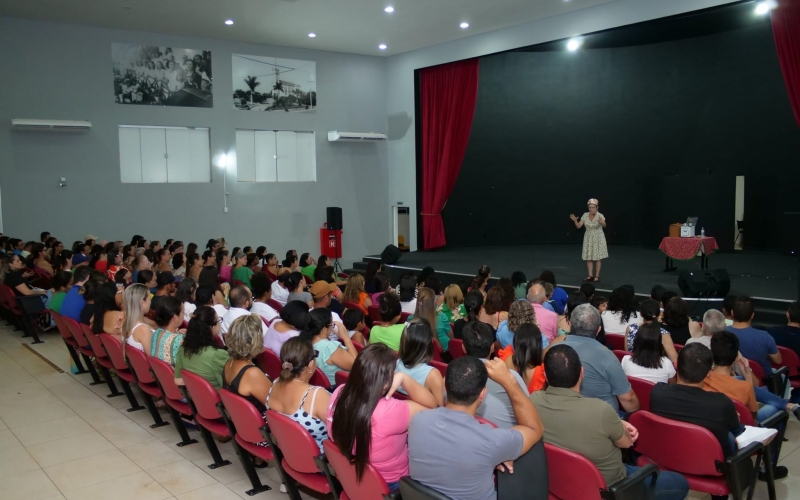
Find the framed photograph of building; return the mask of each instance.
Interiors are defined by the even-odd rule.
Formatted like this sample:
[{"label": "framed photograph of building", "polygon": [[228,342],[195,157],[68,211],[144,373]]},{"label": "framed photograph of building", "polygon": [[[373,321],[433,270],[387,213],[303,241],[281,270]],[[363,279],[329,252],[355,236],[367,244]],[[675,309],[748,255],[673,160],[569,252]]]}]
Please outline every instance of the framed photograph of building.
[{"label": "framed photograph of building", "polygon": [[232,54],[233,101],[235,109],[255,111],[308,112],[314,112],[317,106],[316,83],[316,66],[314,61],[308,61],[249,55]]},{"label": "framed photograph of building", "polygon": [[202,50],[128,44],[112,44],[112,54],[115,103],[122,104],[194,107],[213,108],[211,52]]}]

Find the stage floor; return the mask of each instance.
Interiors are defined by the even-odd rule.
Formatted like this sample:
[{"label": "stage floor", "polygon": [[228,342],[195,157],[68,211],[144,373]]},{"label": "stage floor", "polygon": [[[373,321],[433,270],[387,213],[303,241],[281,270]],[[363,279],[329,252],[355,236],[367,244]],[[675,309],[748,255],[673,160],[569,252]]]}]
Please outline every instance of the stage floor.
[{"label": "stage floor", "polygon": [[[581,259],[581,245],[522,245],[518,246],[496,246],[461,248],[448,248],[437,251],[404,253],[398,263],[391,267],[417,270],[431,265],[436,271],[474,276],[481,265],[486,264],[491,267],[493,277],[510,276],[513,271],[522,270],[529,280],[545,269],[553,270],[559,284],[578,287],[587,275],[585,263]],[[731,279],[731,293],[775,300],[798,300],[798,263],[796,258],[768,252],[742,251],[731,253],[717,253],[709,256],[709,269],[727,269]],[[609,246],[610,258],[603,261],[601,281],[595,284],[598,290],[608,291],[622,284],[632,284],[639,294],[648,294],[653,285],[660,284],[679,293],[677,281],[680,270],[699,270],[699,259],[684,262],[675,261],[678,271],[664,272],[665,256],[660,250],[630,246]]]}]

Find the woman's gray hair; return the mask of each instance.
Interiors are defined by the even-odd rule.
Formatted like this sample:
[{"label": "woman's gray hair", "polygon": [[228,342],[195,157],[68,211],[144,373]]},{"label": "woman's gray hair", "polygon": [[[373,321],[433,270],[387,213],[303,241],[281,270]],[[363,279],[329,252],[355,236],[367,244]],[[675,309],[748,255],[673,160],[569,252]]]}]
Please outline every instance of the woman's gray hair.
[{"label": "woman's gray hair", "polygon": [[591,304],[581,304],[574,309],[570,316],[570,335],[578,335],[583,337],[596,338],[601,324],[601,317],[598,311]]},{"label": "woman's gray hair", "polygon": [[727,328],[724,315],[720,311],[713,309],[706,311],[703,317],[703,328],[707,335],[712,335],[718,332],[726,330]]},{"label": "woman's gray hair", "polygon": [[262,329],[262,320],[260,316],[255,314],[250,314],[241,316],[234,321],[229,328],[226,336],[225,341],[229,356],[233,359],[240,360],[250,360],[255,357],[263,351],[263,345],[264,341]]}]

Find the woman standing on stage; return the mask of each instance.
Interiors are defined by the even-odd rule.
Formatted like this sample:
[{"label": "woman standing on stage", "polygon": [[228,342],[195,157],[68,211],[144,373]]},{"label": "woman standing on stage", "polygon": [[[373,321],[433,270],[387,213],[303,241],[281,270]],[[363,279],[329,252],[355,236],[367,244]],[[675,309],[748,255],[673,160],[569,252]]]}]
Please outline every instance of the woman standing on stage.
[{"label": "woman standing on stage", "polygon": [[[586,227],[586,231],[584,237],[582,253],[582,259],[586,261],[589,275],[584,281],[598,282],[601,268],[601,260],[609,257],[608,256],[606,241],[603,230],[606,226],[606,222],[604,216],[598,212],[598,200],[593,198],[587,202],[589,212],[583,214],[579,220],[574,214],[570,214],[570,218],[574,223],[576,228]],[[594,272],[594,266],[596,262],[596,275]]]}]

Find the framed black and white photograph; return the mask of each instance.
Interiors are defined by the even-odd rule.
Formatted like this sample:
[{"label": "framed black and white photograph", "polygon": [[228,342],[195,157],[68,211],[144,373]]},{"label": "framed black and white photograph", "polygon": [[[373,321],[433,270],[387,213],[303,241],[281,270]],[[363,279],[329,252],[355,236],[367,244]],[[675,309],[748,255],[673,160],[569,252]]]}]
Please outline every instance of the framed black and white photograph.
[{"label": "framed black and white photograph", "polygon": [[115,103],[122,104],[194,107],[213,108],[211,52],[202,50],[128,44],[112,44],[112,53]]},{"label": "framed black and white photograph", "polygon": [[316,66],[314,61],[307,61],[269,57],[233,54],[232,59],[233,94],[234,108],[239,110],[297,112],[314,112],[317,106],[316,83]]}]

